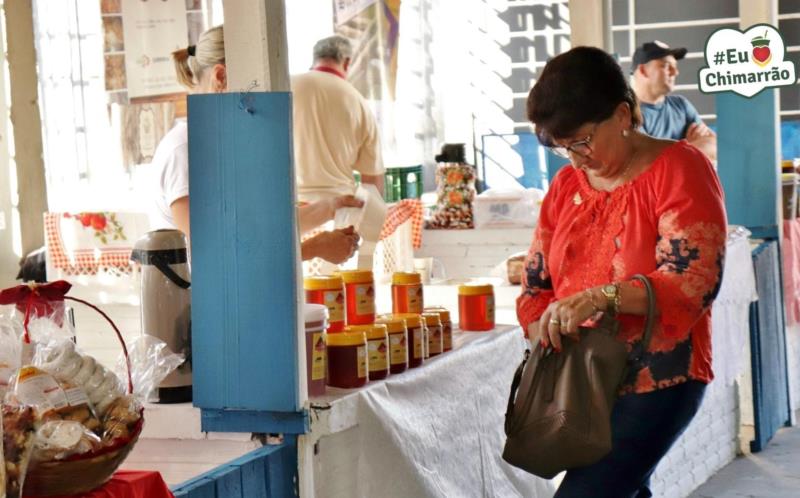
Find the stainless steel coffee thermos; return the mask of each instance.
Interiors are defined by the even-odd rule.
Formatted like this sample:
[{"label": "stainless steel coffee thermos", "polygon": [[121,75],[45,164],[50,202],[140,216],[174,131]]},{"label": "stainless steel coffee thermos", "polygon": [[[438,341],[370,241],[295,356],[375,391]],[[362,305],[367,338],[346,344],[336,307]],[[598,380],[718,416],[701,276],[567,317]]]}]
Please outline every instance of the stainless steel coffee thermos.
[{"label": "stainless steel coffee thermos", "polygon": [[149,231],[135,243],[131,259],[141,265],[141,324],[143,333],[158,338],[166,343],[172,352],[183,354],[186,360],[179,368],[166,377],[158,387],[155,401],[162,403],[175,403],[192,401],[191,344],[190,314],[191,310],[190,270],[188,261],[186,237],[181,231],[170,229]]}]

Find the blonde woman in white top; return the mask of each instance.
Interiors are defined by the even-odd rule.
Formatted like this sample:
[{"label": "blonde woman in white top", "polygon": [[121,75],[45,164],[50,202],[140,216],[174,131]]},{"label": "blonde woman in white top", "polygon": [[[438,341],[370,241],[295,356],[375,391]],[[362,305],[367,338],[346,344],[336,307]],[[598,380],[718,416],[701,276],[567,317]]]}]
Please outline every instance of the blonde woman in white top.
[{"label": "blonde woman in white top", "polygon": [[[151,218],[153,228],[177,228],[190,237],[188,138],[188,127],[185,119],[179,119],[159,144],[151,164],[156,185]],[[221,93],[227,90],[223,26],[217,26],[201,34],[196,45],[175,51],[173,55],[178,81],[192,93]],[[319,257],[333,263],[341,263],[350,258],[358,246],[359,237],[352,228],[348,228],[321,233],[303,242],[301,249],[303,260]],[[301,230],[305,232],[333,218],[336,209],[343,207],[362,207],[361,201],[351,196],[340,196],[299,208],[298,215]]]}]

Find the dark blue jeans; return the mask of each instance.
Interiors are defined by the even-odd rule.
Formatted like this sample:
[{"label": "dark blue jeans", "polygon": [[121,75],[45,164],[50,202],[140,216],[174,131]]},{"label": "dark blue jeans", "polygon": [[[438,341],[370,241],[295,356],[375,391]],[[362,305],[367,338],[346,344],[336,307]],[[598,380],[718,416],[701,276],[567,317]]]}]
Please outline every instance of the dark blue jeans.
[{"label": "dark blue jeans", "polygon": [[698,410],[707,385],[697,381],[689,381],[678,385],[648,393],[622,396],[617,400],[612,413],[612,451],[595,464],[567,471],[564,479],[554,498],[647,498],[652,496],[648,486],[650,477],[659,462],[686,428]]}]

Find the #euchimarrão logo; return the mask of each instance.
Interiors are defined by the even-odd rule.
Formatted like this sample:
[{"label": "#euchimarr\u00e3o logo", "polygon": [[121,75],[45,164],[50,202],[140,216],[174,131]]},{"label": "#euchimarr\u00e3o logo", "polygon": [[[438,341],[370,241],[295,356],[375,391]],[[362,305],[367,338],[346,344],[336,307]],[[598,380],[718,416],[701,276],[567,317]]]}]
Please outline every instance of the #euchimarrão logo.
[{"label": "#euchimarr\u00e3o logo", "polygon": [[784,59],[785,53],[785,44],[780,34],[773,26],[766,24],[756,24],[743,32],[735,29],[726,28],[715,31],[706,42],[705,56],[707,67],[701,68],[698,74],[700,90],[704,93],[712,93],[732,91],[746,97],[752,97],[766,88],[792,85],[796,84],[795,66],[792,62]]}]

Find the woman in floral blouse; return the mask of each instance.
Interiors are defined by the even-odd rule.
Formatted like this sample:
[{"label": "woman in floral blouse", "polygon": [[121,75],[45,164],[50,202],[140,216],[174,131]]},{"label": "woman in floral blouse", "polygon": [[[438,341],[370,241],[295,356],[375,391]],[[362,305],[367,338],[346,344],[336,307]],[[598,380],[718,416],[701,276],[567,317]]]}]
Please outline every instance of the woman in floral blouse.
[{"label": "woman in floral blouse", "polygon": [[726,219],[722,189],[716,173],[704,154],[686,142],[656,139],[639,132],[641,120],[636,99],[616,61],[602,50],[580,46],[549,61],[528,97],[527,112],[541,142],[572,161],[556,175],[542,205],[540,219],[525,265],[522,293],[517,302],[518,319],[532,340],[560,351],[562,341],[602,313],[615,313],[621,325],[619,338],[633,348],[640,340],[647,308],[646,290],[630,277],[636,274],[647,274],[655,289],[658,317],[649,348],[623,382],[612,416],[613,450],[594,465],[568,471],[555,497],[651,497],[647,486],[653,470],[697,412],[707,383],[713,379],[711,364],[711,303],[720,287],[726,238]]}]

